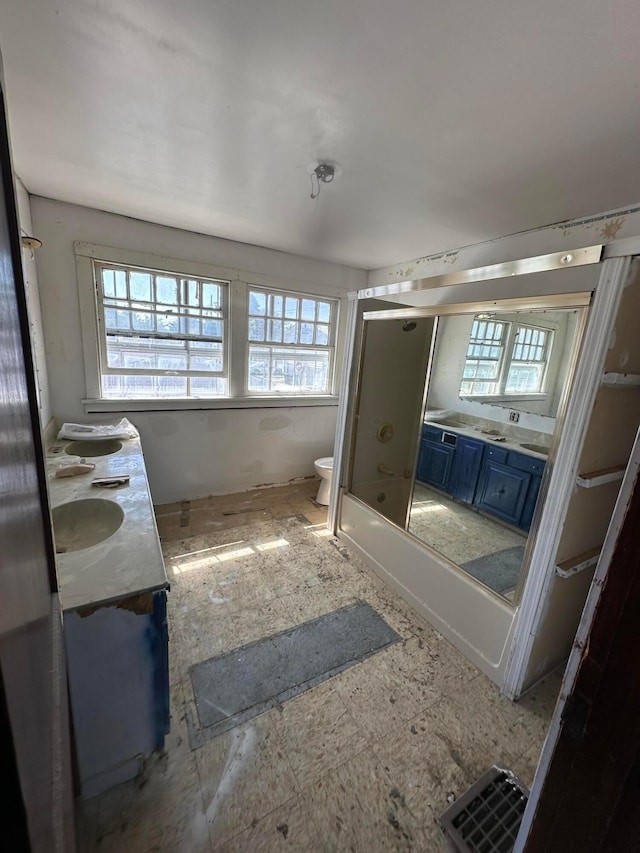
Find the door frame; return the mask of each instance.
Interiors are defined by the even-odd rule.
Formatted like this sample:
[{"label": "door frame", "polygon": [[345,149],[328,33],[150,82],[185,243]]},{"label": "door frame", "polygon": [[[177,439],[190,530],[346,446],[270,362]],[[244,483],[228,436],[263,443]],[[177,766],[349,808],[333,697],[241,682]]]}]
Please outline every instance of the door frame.
[{"label": "door frame", "polygon": [[[513,853],[520,853],[526,849],[533,829],[551,832],[551,827],[536,825],[536,818],[542,800],[546,807],[545,817],[549,817],[550,796],[553,792],[545,789],[553,773],[555,788],[559,784],[571,786],[566,766],[553,765],[561,738],[568,736],[562,725],[585,726],[591,709],[596,702],[608,701],[602,695],[597,696],[599,677],[603,677],[610,662],[608,650],[597,646],[597,652],[606,658],[605,668],[590,673],[582,681],[580,696],[586,704],[575,714],[567,703],[573,695],[580,676],[580,667],[592,653],[590,639],[596,620],[620,619],[629,602],[624,597],[624,606],[615,611],[617,599],[608,600],[606,595],[612,591],[606,586],[610,572],[615,572],[618,558],[620,569],[625,568],[625,555],[617,550],[625,525],[637,523],[640,483],[640,432],[639,428],[590,588],[564,676],[560,694],[543,747],[522,823]],[[609,770],[613,773],[616,763],[627,765],[635,758],[636,752],[630,752],[625,756],[613,755]],[[567,816],[563,824],[567,829],[567,840],[575,831],[570,822],[576,817],[575,813]],[[615,729],[615,708],[609,699],[609,711],[612,715],[611,724]],[[628,518],[630,507],[635,498],[635,518]],[[632,698],[640,710],[640,690]],[[581,732],[577,731],[581,744],[573,747],[574,752],[580,750],[582,742]],[[617,576],[616,580],[633,582]],[[640,728],[635,738],[640,742]],[[593,777],[587,784],[595,783]],[[631,604],[637,606],[637,599]],[[636,751],[640,743],[635,743]]]}]

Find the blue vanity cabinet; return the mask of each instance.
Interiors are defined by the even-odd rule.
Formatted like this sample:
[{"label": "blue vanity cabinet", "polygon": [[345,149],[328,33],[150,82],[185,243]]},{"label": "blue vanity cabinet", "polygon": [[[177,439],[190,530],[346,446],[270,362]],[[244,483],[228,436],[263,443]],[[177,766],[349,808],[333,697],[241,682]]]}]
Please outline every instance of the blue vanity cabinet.
[{"label": "blue vanity cabinet", "polygon": [[118,600],[84,608],[64,610],[64,623],[69,685],[80,794],[84,800],[95,796],[119,783],[132,779],[140,772],[148,755],[162,748],[169,729],[169,687],[166,589],[142,593]]},{"label": "blue vanity cabinet", "polygon": [[522,515],[531,480],[530,474],[492,459],[487,459],[482,471],[475,503],[478,508],[516,526],[520,525]]},{"label": "blue vanity cabinet", "polygon": [[509,464],[512,468],[526,472],[531,475],[530,483],[528,489],[521,517],[518,526],[524,530],[528,531],[531,525],[534,512],[546,463],[544,460],[526,454],[510,451],[508,460]]},{"label": "blue vanity cabinet", "polygon": [[455,498],[466,503],[473,503],[484,454],[485,442],[467,437],[458,436],[455,451],[454,465],[452,474],[450,491]]},{"label": "blue vanity cabinet", "polygon": [[423,429],[423,436],[421,440],[417,471],[417,480],[426,484],[432,485],[444,492],[450,492],[450,483],[455,451],[455,446],[442,442],[443,430],[433,428],[425,425]]},{"label": "blue vanity cabinet", "polygon": [[526,531],[530,528],[546,461],[526,454],[495,447],[488,447],[486,453],[475,502],[478,508]]}]

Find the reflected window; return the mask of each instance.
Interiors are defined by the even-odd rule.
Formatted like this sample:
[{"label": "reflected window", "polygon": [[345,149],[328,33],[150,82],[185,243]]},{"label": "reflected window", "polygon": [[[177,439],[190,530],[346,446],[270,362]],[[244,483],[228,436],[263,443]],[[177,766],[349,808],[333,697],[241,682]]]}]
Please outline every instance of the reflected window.
[{"label": "reflected window", "polygon": [[467,349],[460,389],[460,397],[494,397],[540,394],[545,393],[545,381],[554,333],[551,329],[511,322],[495,320],[478,316],[474,319]]}]

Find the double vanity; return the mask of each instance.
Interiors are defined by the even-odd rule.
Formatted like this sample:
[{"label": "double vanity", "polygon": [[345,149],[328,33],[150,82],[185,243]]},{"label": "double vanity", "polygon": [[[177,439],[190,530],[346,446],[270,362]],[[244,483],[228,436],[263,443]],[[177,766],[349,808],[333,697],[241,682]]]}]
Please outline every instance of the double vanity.
[{"label": "double vanity", "polygon": [[544,445],[499,434],[498,430],[486,429],[466,423],[448,420],[440,423],[424,422],[422,430],[416,477],[418,482],[434,487],[445,494],[527,532],[530,528],[546,462],[548,450]]},{"label": "double vanity", "polygon": [[[168,641],[166,603],[168,585],[139,438],[121,440],[110,438],[87,441],[56,441],[47,450],[49,488],[64,627],[74,739],[81,796],[86,799],[137,775],[150,752],[162,748],[169,725]],[[94,471],[67,478],[55,477],[56,468],[73,457],[95,464]],[[97,478],[124,482],[112,488],[99,488],[91,483]]]}]

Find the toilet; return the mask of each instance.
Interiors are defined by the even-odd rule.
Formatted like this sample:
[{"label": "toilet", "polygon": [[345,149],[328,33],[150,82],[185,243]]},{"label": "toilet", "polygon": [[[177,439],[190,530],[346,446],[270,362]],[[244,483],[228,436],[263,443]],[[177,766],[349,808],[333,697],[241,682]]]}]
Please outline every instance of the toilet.
[{"label": "toilet", "polygon": [[314,465],[316,473],[321,479],[320,487],[316,499],[317,504],[328,505],[329,501],[334,458],[332,457],[323,457],[315,460]]}]

